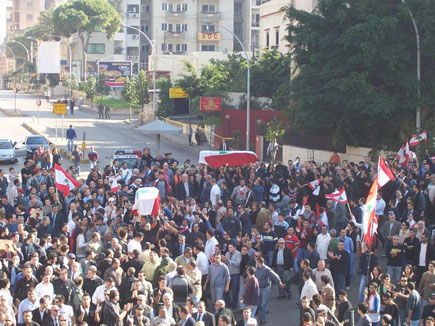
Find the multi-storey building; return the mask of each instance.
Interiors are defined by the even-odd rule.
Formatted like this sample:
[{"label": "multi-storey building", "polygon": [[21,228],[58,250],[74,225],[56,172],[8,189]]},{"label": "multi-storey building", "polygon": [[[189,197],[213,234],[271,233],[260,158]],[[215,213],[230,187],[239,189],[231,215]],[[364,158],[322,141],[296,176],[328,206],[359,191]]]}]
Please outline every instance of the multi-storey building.
[{"label": "multi-storey building", "polygon": [[270,50],[275,49],[281,53],[285,53],[289,51],[289,43],[283,38],[287,33],[287,28],[290,23],[285,17],[286,13],[284,8],[290,5],[299,10],[303,10],[311,12],[317,7],[318,0],[262,0],[259,11],[260,15],[259,25],[260,37],[260,43],[259,48],[260,52],[266,50]]}]

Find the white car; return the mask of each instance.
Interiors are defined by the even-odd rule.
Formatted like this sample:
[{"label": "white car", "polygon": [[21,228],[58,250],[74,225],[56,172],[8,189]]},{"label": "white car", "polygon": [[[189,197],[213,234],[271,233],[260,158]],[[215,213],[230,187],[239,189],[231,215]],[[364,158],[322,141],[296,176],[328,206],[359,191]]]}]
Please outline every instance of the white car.
[{"label": "white car", "polygon": [[0,162],[10,162],[14,163],[16,160],[16,156],[15,149],[14,145],[11,140],[7,139],[0,139]]}]

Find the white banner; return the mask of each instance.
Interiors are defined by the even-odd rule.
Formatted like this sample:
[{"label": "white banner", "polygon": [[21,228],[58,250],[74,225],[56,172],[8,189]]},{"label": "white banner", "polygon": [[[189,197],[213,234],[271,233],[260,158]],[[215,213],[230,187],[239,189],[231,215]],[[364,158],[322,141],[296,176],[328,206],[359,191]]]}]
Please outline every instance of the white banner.
[{"label": "white banner", "polygon": [[38,48],[38,56],[37,73],[60,73],[60,42],[40,42]]}]

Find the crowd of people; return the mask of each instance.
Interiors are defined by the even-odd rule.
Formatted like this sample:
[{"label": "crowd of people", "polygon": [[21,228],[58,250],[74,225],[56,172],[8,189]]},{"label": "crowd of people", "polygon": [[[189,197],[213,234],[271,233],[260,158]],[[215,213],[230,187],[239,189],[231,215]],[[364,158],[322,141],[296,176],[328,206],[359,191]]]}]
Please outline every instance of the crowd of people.
[{"label": "crowd of people", "polygon": [[[152,156],[149,149],[144,149],[141,159],[133,169],[118,162],[102,167],[95,161],[88,176],[80,180],[80,186],[67,194],[56,190],[55,169],[35,156],[35,160],[27,160],[19,173],[10,167],[8,175],[0,168],[0,325],[93,326],[104,324],[110,326],[194,326],[253,326],[267,323],[273,282],[278,289],[278,297],[301,312],[299,318],[288,315],[288,325],[344,326],[349,325],[434,326],[435,308],[435,253],[434,244],[435,194],[435,156],[426,155],[420,163],[412,162],[403,168],[393,159],[388,161],[397,177],[379,190],[376,207],[379,225],[375,241],[368,248],[362,241],[363,208],[371,185],[377,174],[377,166],[368,159],[357,163],[337,159],[324,163],[293,161],[283,164],[267,165],[260,162],[247,166],[234,168],[226,166],[214,169],[204,165],[195,166],[188,159],[182,165],[169,154]],[[160,197],[160,214],[151,216],[138,216],[133,208],[136,191],[142,187],[157,187]],[[345,187],[349,204],[331,201],[323,196]],[[350,303],[350,286],[357,282],[358,301]],[[319,188],[315,192],[306,184],[320,179]],[[120,186],[115,193],[111,187],[114,177]],[[65,166],[66,171],[74,171],[74,166]]]}]

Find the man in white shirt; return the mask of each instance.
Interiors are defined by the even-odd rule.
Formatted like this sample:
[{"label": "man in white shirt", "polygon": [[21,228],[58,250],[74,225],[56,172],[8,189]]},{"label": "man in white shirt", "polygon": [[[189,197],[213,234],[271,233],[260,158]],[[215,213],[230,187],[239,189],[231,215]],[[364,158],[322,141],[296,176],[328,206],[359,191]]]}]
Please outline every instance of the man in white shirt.
[{"label": "man in white shirt", "polygon": [[209,265],[209,260],[205,253],[202,251],[198,245],[194,245],[193,250],[195,256],[196,254],[196,260],[198,269],[200,270],[203,277],[204,279],[204,276],[208,275]]},{"label": "man in white shirt", "polygon": [[215,248],[219,243],[215,237],[214,236],[214,231],[210,229],[208,229],[206,235],[207,239],[204,251],[205,254],[208,259],[212,259],[215,253]]},{"label": "man in white shirt", "polygon": [[210,200],[212,204],[213,207],[216,207],[218,201],[219,201],[221,193],[220,187],[216,184],[216,180],[217,179],[213,178],[211,180],[211,185],[212,185],[210,193]]},{"label": "man in white shirt", "polygon": [[141,232],[137,232],[133,240],[132,238],[128,243],[127,247],[128,251],[129,254],[133,252],[135,249],[139,251],[137,252],[142,252],[142,247],[141,243],[144,237],[144,234]]},{"label": "man in white shirt", "polygon": [[321,233],[317,236],[316,245],[316,249],[319,254],[320,259],[326,260],[327,258],[327,253],[330,240],[330,235],[327,231],[327,227],[328,226],[324,225],[321,228]]},{"label": "man in white shirt", "polygon": [[48,296],[50,298],[49,301],[52,302],[54,297],[54,289],[53,285],[50,281],[50,277],[48,274],[44,274],[42,280],[35,288],[37,300],[44,296]]},{"label": "man in white shirt", "polygon": [[105,301],[105,293],[107,289],[110,294],[111,289],[112,290],[117,290],[116,286],[115,288],[115,283],[112,277],[108,277],[105,282],[105,284],[98,286],[95,291],[92,297],[92,303],[95,305]]},{"label": "man in white shirt", "polygon": [[375,215],[380,216],[384,215],[384,209],[385,211],[386,204],[382,197],[382,193],[378,192],[377,194],[376,203]]},{"label": "man in white shirt", "polygon": [[311,278],[310,272],[309,271],[305,271],[303,274],[304,285],[301,292],[300,298],[302,301],[302,298],[306,296],[307,298],[308,296],[309,300],[312,300],[313,295],[318,294],[318,291],[316,285]]},{"label": "man in white shirt", "polygon": [[34,288],[30,286],[27,290],[27,298],[22,301],[19,305],[18,312],[18,323],[20,324],[24,322],[23,315],[24,312],[28,310],[32,311],[38,308],[38,302],[36,299],[36,293]]}]

